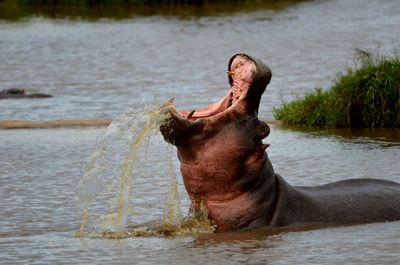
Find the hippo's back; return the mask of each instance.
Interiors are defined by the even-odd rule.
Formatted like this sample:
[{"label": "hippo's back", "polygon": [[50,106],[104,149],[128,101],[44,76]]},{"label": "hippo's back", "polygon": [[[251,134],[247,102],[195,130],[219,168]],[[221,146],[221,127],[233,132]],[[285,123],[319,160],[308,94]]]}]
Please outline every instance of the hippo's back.
[{"label": "hippo's back", "polygon": [[305,193],[314,198],[314,202],[320,210],[321,214],[325,214],[329,221],[340,223],[359,223],[378,222],[400,220],[400,184],[392,181],[373,179],[349,179],[311,188],[305,187],[298,187]]},{"label": "hippo's back", "polygon": [[373,179],[349,179],[318,186],[306,187],[302,186],[298,187],[293,187],[285,183],[282,192],[284,193],[281,199],[279,212],[275,218],[273,225],[289,225],[302,223],[335,224],[351,224],[393,221],[400,220],[400,184],[392,181]]}]

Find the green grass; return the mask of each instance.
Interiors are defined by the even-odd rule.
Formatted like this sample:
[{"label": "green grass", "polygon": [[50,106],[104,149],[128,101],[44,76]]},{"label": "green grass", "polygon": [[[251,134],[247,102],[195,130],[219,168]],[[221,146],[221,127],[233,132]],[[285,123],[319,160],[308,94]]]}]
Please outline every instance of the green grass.
[{"label": "green grass", "polygon": [[281,120],[286,124],[290,124],[304,126],[349,127],[400,127],[400,60],[397,56],[393,58],[385,58],[383,57],[375,58],[370,54],[357,49],[357,57],[362,64],[361,68],[354,70],[349,70],[345,75],[341,76],[331,88],[327,90],[323,90],[318,88],[306,94],[303,99],[299,99],[289,103],[285,102],[279,107],[274,108],[274,114],[275,118]]}]

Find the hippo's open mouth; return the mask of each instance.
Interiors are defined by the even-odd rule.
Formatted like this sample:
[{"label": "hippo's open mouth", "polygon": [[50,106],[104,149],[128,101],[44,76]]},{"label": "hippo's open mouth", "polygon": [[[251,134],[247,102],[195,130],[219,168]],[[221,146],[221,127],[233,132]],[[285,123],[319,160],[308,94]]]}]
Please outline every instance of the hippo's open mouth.
[{"label": "hippo's open mouth", "polygon": [[183,118],[191,121],[195,121],[202,118],[216,118],[228,112],[236,109],[244,112],[251,113],[258,112],[259,103],[262,94],[271,77],[271,72],[268,67],[245,54],[237,54],[230,59],[228,66],[228,77],[231,88],[226,96],[219,101],[204,108],[190,111],[181,111],[177,110],[172,113],[176,117],[181,119]]},{"label": "hippo's open mouth", "polygon": [[171,100],[165,104],[171,117],[165,121],[166,122],[159,127],[166,141],[177,146],[185,145],[190,137],[206,130],[211,130],[217,124],[229,123],[237,119],[241,119],[246,116],[258,116],[258,110],[262,94],[265,90],[271,78],[271,71],[265,64],[244,54],[236,54],[230,60],[228,64],[228,77],[231,88],[225,97],[219,101],[204,108],[190,111],[179,111],[172,105],[173,101]]}]

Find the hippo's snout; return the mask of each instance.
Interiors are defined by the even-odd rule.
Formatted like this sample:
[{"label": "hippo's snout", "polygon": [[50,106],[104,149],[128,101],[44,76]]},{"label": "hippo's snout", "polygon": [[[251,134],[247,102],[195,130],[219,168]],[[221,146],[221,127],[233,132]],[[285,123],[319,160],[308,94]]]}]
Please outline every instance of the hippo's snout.
[{"label": "hippo's snout", "polygon": [[179,146],[185,143],[190,138],[194,135],[201,131],[202,127],[202,122],[198,121],[194,122],[189,120],[178,114],[178,112],[174,106],[168,109],[170,117],[166,119],[164,123],[160,125],[160,132],[162,133],[163,137],[167,142],[176,146]]}]

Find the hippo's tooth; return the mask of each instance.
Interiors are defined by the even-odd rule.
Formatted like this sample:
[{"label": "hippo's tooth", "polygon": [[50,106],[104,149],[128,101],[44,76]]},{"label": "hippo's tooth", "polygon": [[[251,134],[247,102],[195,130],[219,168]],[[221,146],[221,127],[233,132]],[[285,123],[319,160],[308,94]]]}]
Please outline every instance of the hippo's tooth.
[{"label": "hippo's tooth", "polygon": [[234,72],[232,71],[227,71],[228,76],[233,76]]},{"label": "hippo's tooth", "polygon": [[195,110],[192,110],[188,115],[186,118],[189,119],[192,117],[195,112]]}]

